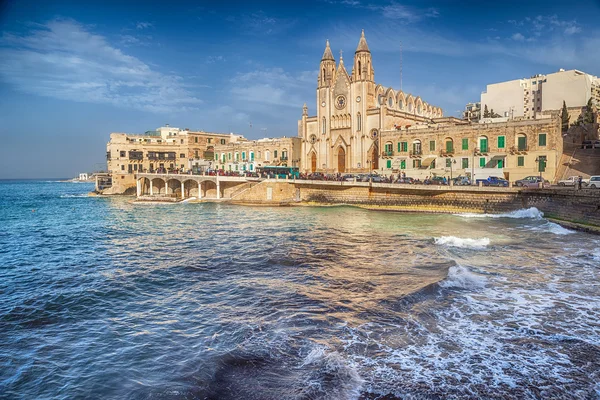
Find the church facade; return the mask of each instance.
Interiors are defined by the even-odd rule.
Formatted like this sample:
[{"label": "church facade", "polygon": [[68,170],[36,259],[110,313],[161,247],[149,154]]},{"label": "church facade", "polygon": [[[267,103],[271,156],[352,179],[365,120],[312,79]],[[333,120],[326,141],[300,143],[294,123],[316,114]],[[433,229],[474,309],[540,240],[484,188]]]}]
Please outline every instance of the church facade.
[{"label": "church facade", "polygon": [[383,151],[380,136],[381,131],[397,129],[413,125],[433,123],[435,118],[443,117],[442,109],[427,103],[419,97],[379,85],[375,81],[374,71],[371,54],[363,30],[354,56],[353,65],[349,74],[341,55],[337,65],[328,41],[320,65],[316,94],[317,108],[317,116],[308,116],[308,107],[304,104],[302,118],[298,123],[298,134],[301,139],[301,164],[300,168],[301,172],[346,173],[362,173],[378,170]]}]

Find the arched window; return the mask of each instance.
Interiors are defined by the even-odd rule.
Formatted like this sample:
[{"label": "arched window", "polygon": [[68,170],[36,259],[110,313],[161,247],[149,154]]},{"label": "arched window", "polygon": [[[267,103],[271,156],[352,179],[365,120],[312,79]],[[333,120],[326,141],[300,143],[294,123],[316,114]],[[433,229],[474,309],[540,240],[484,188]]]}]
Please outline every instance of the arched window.
[{"label": "arched window", "polygon": [[410,102],[408,104],[408,111],[411,112],[413,111],[413,104],[414,103]]},{"label": "arched window", "polygon": [[322,134],[325,134],[326,132],[326,119],[324,116],[322,119]]},{"label": "arched window", "polygon": [[362,127],[362,120],[361,113],[358,113],[357,116],[357,131],[361,131]]},{"label": "arched window", "polygon": [[398,103],[398,108],[401,110],[403,110],[404,106],[404,103],[402,99],[400,99]]},{"label": "arched window", "polygon": [[417,105],[417,114],[421,115],[422,111],[421,105],[419,102]]},{"label": "arched window", "polygon": [[264,152],[265,157],[265,161],[269,161],[270,159],[270,152],[269,150],[265,150],[265,154]]},{"label": "arched window", "polygon": [[516,143],[518,151],[527,151],[527,136],[523,133],[518,133],[516,139],[517,143]]},{"label": "arched window", "polygon": [[383,105],[384,103],[384,97],[381,93],[378,97],[378,103],[379,105]]},{"label": "arched window", "polygon": [[361,70],[361,62],[362,61],[358,60],[358,75],[360,76],[362,71]]},{"label": "arched window", "polygon": [[388,99],[388,105],[390,108],[393,107],[393,99],[394,98],[390,97]]},{"label": "arched window", "polygon": [[325,77],[325,68],[323,68],[322,78],[322,82],[324,83],[326,78]]}]

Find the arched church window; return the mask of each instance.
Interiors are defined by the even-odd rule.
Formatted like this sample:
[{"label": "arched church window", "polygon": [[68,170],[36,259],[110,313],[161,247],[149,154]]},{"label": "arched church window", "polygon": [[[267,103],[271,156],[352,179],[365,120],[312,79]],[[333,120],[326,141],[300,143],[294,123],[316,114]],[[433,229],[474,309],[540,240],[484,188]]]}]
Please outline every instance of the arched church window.
[{"label": "arched church window", "polygon": [[270,152],[271,151],[267,150],[265,152],[265,161],[269,161],[270,159]]},{"label": "arched church window", "polygon": [[398,103],[398,108],[401,110],[403,110],[404,106],[403,100],[401,98]]},{"label": "arched church window", "polygon": [[325,134],[326,132],[326,119],[324,116],[322,119],[322,134]]},{"label": "arched church window", "polygon": [[417,106],[417,114],[418,114],[420,115],[422,111],[421,106],[419,103]]},{"label": "arched church window", "polygon": [[316,135],[311,135],[309,139],[309,141],[312,145],[313,144],[316,142]]},{"label": "arched church window", "polygon": [[325,75],[325,68],[323,68],[322,79],[323,83],[324,83],[326,78]]},{"label": "arched church window", "polygon": [[393,107],[393,99],[394,98],[390,97],[388,99],[388,105],[390,108]]},{"label": "arched church window", "polygon": [[357,131],[361,131],[362,127],[362,120],[361,113],[358,113],[357,116]]},{"label": "arched church window", "polygon": [[361,62],[359,59],[358,64],[358,74],[361,75]]},{"label": "arched church window", "polygon": [[375,140],[375,138],[376,140],[378,136],[378,132],[377,129],[372,129],[370,135],[371,139]]},{"label": "arched church window", "polygon": [[380,94],[378,97],[378,103],[379,105],[383,105],[384,101],[384,96]]}]

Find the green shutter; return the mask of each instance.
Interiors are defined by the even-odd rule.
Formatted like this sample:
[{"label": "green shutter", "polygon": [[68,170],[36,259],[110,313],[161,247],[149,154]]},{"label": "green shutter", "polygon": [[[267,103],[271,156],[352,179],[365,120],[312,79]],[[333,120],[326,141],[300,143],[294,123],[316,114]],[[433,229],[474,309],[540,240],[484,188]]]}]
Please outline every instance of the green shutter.
[{"label": "green shutter", "polygon": [[251,172],[252,170],[253,172],[253,164],[250,164],[249,168]]},{"label": "green shutter", "polygon": [[446,152],[449,153],[453,153],[453,142],[451,141],[447,141],[446,144]]},{"label": "green shutter", "polygon": [[517,159],[517,166],[521,167],[524,166],[524,156],[519,156]]},{"label": "green shutter", "polygon": [[541,172],[545,172],[546,166],[546,157],[544,156],[539,156],[538,171]]},{"label": "green shutter", "polygon": [[401,142],[402,144],[402,150],[403,152],[407,152],[408,150],[408,142]]},{"label": "green shutter", "polygon": [[446,167],[451,167],[451,162],[452,162],[451,158],[446,158]]},{"label": "green shutter", "polygon": [[486,159],[483,157],[482,156],[479,160],[480,167],[483,168],[485,167],[486,163]]},{"label": "green shutter", "polygon": [[401,149],[401,142],[398,142],[397,145],[397,151],[399,152],[403,151]]},{"label": "green shutter", "polygon": [[430,151],[435,151],[435,141],[430,141]]},{"label": "green shutter", "polygon": [[391,169],[392,165],[392,160],[387,160],[386,165],[387,168],[390,169]]},{"label": "green shutter", "polygon": [[503,168],[504,166],[504,160],[502,159],[498,159],[498,168]]},{"label": "green shutter", "polygon": [[468,150],[468,138],[463,138],[462,141],[462,150]]},{"label": "green shutter", "polygon": [[400,169],[406,169],[406,160],[401,160],[400,165]]},{"label": "green shutter", "polygon": [[546,146],[546,134],[539,134],[539,146]]},{"label": "green shutter", "polygon": [[462,168],[465,169],[469,167],[468,158],[462,158]]},{"label": "green shutter", "polygon": [[525,137],[518,137],[518,149],[519,151],[523,151],[526,150],[527,144],[527,138]]},{"label": "green shutter", "polygon": [[486,139],[480,139],[480,151],[484,153],[488,152],[488,140]]},{"label": "green shutter", "polygon": [[503,136],[498,136],[498,148],[500,149],[505,148],[505,137]]}]

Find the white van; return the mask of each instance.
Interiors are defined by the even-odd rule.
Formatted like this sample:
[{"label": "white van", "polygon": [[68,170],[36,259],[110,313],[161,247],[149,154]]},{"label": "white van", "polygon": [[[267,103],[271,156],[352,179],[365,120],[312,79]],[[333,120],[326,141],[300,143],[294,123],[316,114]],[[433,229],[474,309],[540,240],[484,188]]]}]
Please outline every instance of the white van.
[{"label": "white van", "polygon": [[600,188],[600,175],[596,175],[598,176],[591,176],[588,183],[587,187],[594,188]]}]

